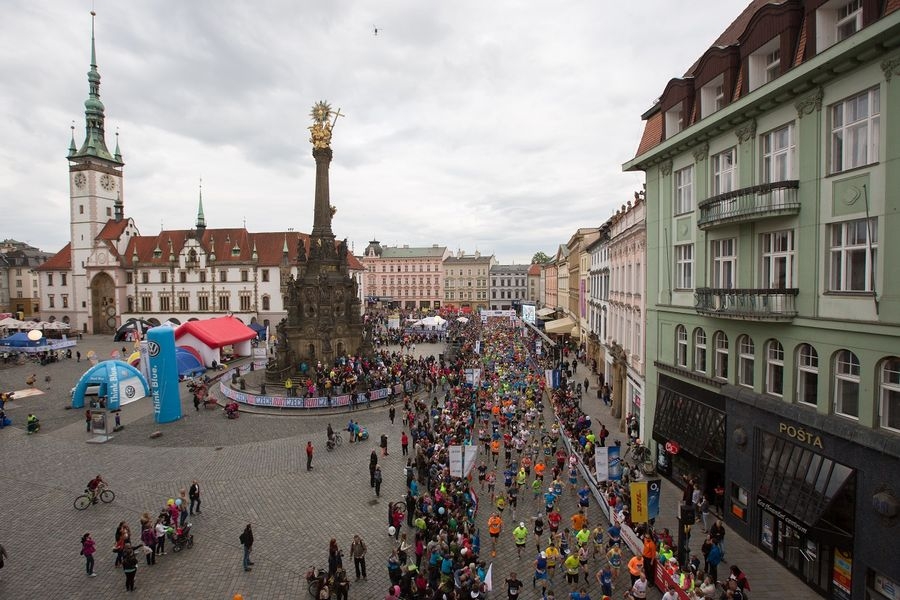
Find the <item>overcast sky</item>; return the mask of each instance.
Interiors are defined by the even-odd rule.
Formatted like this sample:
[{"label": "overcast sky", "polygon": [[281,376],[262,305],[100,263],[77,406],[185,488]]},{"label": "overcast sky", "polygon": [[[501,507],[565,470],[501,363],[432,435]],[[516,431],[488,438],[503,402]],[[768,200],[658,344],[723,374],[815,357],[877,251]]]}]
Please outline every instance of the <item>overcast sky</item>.
[{"label": "overcast sky", "polygon": [[[634,156],[643,127],[640,117],[673,77],[681,75],[746,6],[747,0],[542,1],[478,0],[264,0],[239,2],[224,0],[95,0],[97,54],[109,149],[114,150],[117,129],[125,164],[124,209],[145,235],[194,225],[200,177],[208,227],[246,227],[251,231],[311,230],[315,167],[308,138],[309,111],[322,98],[346,115],[334,128],[330,199],[338,210],[332,226],[338,238],[346,237],[359,255],[371,238],[390,245],[445,245],[454,251],[493,253],[501,263],[526,263],[538,249],[551,255],[579,227],[598,226],[641,187],[644,174],[622,173],[621,164]],[[0,145],[0,233],[55,253],[69,240],[67,154],[72,120],[78,146],[84,140],[84,110],[90,54],[90,0],[17,0],[6,3],[0,27],[0,118],[5,136]]]}]

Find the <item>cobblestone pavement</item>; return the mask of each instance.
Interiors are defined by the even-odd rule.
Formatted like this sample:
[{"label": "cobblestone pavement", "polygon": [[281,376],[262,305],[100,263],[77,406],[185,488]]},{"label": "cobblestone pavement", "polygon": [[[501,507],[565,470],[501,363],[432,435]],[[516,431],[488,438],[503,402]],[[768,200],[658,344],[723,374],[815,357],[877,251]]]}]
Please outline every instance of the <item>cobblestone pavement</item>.
[{"label": "cobblestone pavement", "polygon": [[[224,420],[221,410],[194,410],[186,393],[183,400],[184,419],[174,424],[155,425],[148,398],[123,408],[124,429],[106,444],[87,444],[82,412],[66,409],[69,391],[90,363],[71,360],[45,366],[33,365],[0,368],[0,390],[23,389],[25,376],[34,371],[45,393],[9,403],[7,410],[15,425],[0,431],[0,540],[10,556],[0,574],[0,598],[115,598],[124,592],[124,575],[113,567],[112,545],[117,522],[126,521],[136,533],[141,512],[155,512],[196,477],[203,488],[203,513],[192,517],[195,547],[161,557],[155,566],[139,565],[135,598],[231,598],[237,592],[248,598],[308,598],[304,574],[309,565],[326,566],[328,540],[334,537],[346,553],[352,536],[359,532],[368,543],[368,581],[351,582],[351,599],[382,599],[388,586],[386,560],[393,542],[386,533],[388,502],[401,500],[404,491],[403,460],[399,445],[401,419],[390,425],[385,406],[355,412],[355,418],[370,429],[370,441],[344,445],[333,452],[324,451],[324,434],[328,421],[340,431],[349,414],[286,417],[244,413],[238,420]],[[740,560],[755,587],[771,585],[797,599],[818,597],[771,560],[763,557],[758,568],[742,557],[758,550],[731,535],[728,557]],[[517,560],[511,535],[515,523],[508,511],[494,564],[494,598],[505,597],[504,580],[512,570],[527,584],[523,600],[540,597],[530,586],[534,545]],[[76,512],[71,503],[95,473],[102,473],[117,495],[114,503]],[[381,499],[368,486],[368,457],[382,431],[389,435],[389,457],[379,457],[385,476]],[[79,537],[90,530],[98,543],[96,578],[85,577]],[[242,572],[239,534],[247,522],[254,524],[254,571]],[[84,355],[91,348],[104,357],[122,345],[88,335],[78,346]],[[516,520],[532,516],[541,508],[531,494],[522,494]],[[42,432],[28,437],[24,432],[24,418],[31,411],[41,418]],[[677,498],[674,486],[665,482],[663,512],[669,512]],[[312,440],[316,448],[312,472],[305,471],[305,441]],[[561,512],[566,520],[576,510],[573,495],[566,493]],[[478,520],[485,533],[490,500],[484,494]],[[419,345],[416,353],[435,356],[444,349],[436,345]],[[558,597],[571,590],[558,572],[555,581]],[[605,522],[594,504],[587,513],[591,522]],[[595,416],[607,409],[592,405],[593,387],[585,402]],[[489,537],[483,535],[483,555],[489,559]],[[616,595],[627,587],[627,574],[623,572]],[[599,598],[599,589],[592,578],[589,591]],[[163,436],[150,440],[149,433],[161,429]],[[593,560],[589,565],[593,576],[600,564]],[[344,563],[352,574],[352,559]],[[610,427],[614,438],[622,434]],[[48,390],[44,377],[51,376]]]}]

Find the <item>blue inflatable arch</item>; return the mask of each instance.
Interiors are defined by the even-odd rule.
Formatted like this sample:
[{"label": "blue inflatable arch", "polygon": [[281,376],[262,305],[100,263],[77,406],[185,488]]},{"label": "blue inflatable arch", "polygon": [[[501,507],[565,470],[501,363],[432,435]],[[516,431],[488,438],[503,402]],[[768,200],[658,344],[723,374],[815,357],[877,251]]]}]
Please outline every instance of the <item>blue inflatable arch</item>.
[{"label": "blue inflatable arch", "polygon": [[95,365],[82,375],[75,387],[72,394],[72,407],[79,409],[85,407],[85,395],[89,388],[96,387],[97,396],[106,397],[106,410],[117,410],[123,405],[137,400],[150,394],[150,389],[146,380],[138,370],[125,362],[116,360],[108,360]]}]

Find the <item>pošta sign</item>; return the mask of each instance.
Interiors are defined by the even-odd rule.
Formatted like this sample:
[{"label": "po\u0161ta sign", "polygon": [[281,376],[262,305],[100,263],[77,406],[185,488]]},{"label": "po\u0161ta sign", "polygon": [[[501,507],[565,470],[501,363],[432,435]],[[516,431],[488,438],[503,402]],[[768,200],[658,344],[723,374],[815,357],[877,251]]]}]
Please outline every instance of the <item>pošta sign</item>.
[{"label": "po\u0161ta sign", "polygon": [[814,432],[809,431],[800,426],[796,426],[788,423],[780,422],[778,432],[807,445],[823,449],[823,444],[820,436]]}]

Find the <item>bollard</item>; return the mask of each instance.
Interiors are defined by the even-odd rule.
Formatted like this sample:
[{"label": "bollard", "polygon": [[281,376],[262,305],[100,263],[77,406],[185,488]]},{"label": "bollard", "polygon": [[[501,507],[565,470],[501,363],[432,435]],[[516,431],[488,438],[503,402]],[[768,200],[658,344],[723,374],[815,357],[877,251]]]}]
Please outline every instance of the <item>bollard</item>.
[{"label": "bollard", "polygon": [[266,386],[265,382],[262,382],[260,385],[260,393],[261,395],[265,395],[266,393]]},{"label": "bollard", "polygon": [[242,376],[239,380],[239,386],[241,391],[245,391],[246,389],[246,383],[244,378]]}]

